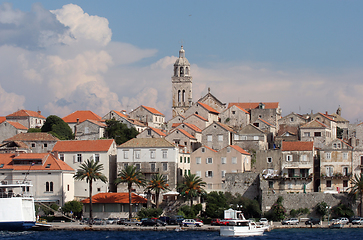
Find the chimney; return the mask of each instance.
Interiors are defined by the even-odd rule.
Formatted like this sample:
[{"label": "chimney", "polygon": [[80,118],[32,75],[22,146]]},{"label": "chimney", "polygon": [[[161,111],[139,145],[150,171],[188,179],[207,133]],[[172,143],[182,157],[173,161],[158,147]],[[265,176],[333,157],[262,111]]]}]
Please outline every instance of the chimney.
[{"label": "chimney", "polygon": [[36,112],[40,115],[41,115],[41,111],[39,110]]},{"label": "chimney", "polygon": [[77,126],[79,123],[79,118],[77,118]]},{"label": "chimney", "polygon": [[58,151],[55,151],[52,153],[55,158],[58,159],[59,157],[58,155]]},{"label": "chimney", "polygon": [[328,115],[328,111],[326,111],[326,115]]}]

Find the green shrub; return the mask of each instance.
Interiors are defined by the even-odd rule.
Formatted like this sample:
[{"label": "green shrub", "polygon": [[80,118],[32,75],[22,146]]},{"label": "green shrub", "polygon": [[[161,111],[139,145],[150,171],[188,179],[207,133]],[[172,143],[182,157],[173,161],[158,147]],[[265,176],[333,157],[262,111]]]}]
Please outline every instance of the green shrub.
[{"label": "green shrub", "polygon": [[162,214],[163,210],[159,208],[142,208],[139,210],[137,214],[140,219],[145,218],[158,218]]}]

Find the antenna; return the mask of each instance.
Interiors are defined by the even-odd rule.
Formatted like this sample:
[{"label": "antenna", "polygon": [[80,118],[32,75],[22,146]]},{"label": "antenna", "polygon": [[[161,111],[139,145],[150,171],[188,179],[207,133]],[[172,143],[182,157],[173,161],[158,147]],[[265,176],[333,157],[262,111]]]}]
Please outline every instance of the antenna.
[{"label": "antenna", "polygon": [[185,42],[183,39],[182,39],[178,42],[183,46]]}]

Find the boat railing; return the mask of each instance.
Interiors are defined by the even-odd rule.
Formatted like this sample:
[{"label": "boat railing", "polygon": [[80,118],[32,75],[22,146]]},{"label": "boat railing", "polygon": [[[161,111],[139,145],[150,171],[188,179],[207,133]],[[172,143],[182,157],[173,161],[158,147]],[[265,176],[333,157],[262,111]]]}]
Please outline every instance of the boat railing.
[{"label": "boat railing", "polygon": [[33,195],[31,191],[32,184],[31,181],[21,180],[3,180],[1,181],[0,182],[0,198],[8,198],[23,197],[21,198],[28,197],[32,197]]}]

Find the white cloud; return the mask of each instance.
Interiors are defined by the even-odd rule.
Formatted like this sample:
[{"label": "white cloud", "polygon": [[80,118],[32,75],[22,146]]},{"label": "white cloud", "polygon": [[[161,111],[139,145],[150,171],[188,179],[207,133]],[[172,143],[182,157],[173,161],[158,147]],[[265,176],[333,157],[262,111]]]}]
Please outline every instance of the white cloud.
[{"label": "white cloud", "polygon": [[0,107],[1,105],[0,111],[0,115],[6,115],[13,111],[15,109],[22,109],[25,101],[25,97],[23,96],[18,95],[14,93],[6,93],[0,84]]}]

